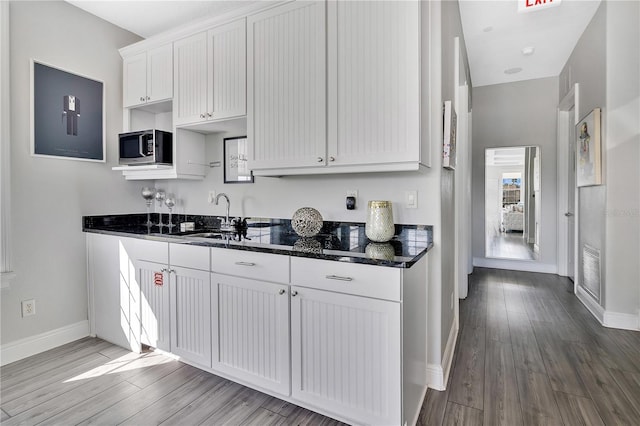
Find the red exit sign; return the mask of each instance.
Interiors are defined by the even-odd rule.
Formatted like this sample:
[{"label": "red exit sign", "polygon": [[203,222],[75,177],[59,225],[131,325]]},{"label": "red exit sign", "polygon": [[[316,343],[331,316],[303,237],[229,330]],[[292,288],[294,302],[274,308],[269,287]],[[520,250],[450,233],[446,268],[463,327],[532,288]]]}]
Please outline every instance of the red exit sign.
[{"label": "red exit sign", "polygon": [[524,12],[535,11],[545,9],[552,7],[558,6],[561,4],[561,0],[518,0],[518,12]]}]

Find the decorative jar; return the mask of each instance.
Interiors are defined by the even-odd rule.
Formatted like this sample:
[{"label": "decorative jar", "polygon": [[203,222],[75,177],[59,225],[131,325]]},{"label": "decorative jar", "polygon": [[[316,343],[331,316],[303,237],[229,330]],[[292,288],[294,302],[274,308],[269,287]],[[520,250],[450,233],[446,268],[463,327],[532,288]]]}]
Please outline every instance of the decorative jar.
[{"label": "decorative jar", "polygon": [[376,242],[387,242],[393,238],[395,231],[392,209],[392,203],[389,201],[368,201],[368,213],[365,228],[365,233],[369,240]]}]

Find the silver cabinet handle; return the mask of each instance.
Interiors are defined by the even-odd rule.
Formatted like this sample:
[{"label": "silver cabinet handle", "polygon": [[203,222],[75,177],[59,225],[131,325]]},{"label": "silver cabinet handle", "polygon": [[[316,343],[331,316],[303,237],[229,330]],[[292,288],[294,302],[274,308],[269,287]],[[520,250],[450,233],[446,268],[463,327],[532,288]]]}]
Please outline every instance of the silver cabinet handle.
[{"label": "silver cabinet handle", "polygon": [[279,295],[284,295],[286,292],[286,290],[282,289],[279,290]]},{"label": "silver cabinet handle", "polygon": [[144,101],[146,99],[144,97],[140,97],[140,101]]},{"label": "silver cabinet handle", "polygon": [[204,118],[203,119],[206,117],[205,114],[200,114],[200,118]]},{"label": "silver cabinet handle", "polygon": [[151,99],[148,95],[146,98],[146,100],[150,100]]},{"label": "silver cabinet handle", "polygon": [[567,217],[572,217],[573,215],[573,213],[569,212],[567,212],[563,215]]},{"label": "silver cabinet handle", "polygon": [[321,163],[322,162],[324,161],[322,157],[317,157],[317,162]]},{"label": "silver cabinet handle", "polygon": [[208,118],[209,117],[212,117],[212,113],[207,113]]},{"label": "silver cabinet handle", "polygon": [[162,268],[160,271],[160,272],[165,273],[165,272],[169,272],[170,271],[166,268]]},{"label": "silver cabinet handle", "polygon": [[294,290],[294,291],[291,292],[291,296],[294,297],[298,295],[298,292]]},{"label": "silver cabinet handle", "polygon": [[235,262],[236,265],[243,266],[255,266],[256,264],[252,262],[246,262],[238,261],[240,262]]},{"label": "silver cabinet handle", "polygon": [[331,157],[333,156],[329,157],[329,161],[331,162],[335,162],[335,157]]},{"label": "silver cabinet handle", "polygon": [[353,281],[353,278],[334,275],[327,275],[326,278],[327,279],[343,281]]}]

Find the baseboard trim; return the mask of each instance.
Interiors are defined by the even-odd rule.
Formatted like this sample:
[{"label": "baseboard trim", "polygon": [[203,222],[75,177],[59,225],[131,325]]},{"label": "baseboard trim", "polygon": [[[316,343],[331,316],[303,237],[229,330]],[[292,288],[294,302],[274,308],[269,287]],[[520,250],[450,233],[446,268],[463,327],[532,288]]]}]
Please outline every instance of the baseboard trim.
[{"label": "baseboard trim", "polygon": [[71,342],[89,336],[89,321],[85,320],[77,323],[36,335],[5,344],[0,347],[0,365],[2,366]]},{"label": "baseboard trim", "polygon": [[442,365],[434,364],[427,364],[427,382],[428,388],[431,388],[435,390],[442,391],[446,389],[446,386],[451,369],[457,341],[458,330],[454,322],[451,328],[443,356],[442,361]]},{"label": "baseboard trim", "polygon": [[636,331],[640,330],[639,323],[639,319],[637,315],[607,311],[604,311],[603,325],[607,327],[612,328],[630,330]]},{"label": "baseboard trim", "polygon": [[604,308],[601,307],[595,299],[580,286],[578,285],[576,288],[576,296],[582,303],[600,323],[600,324],[604,325]]},{"label": "baseboard trim", "polygon": [[557,274],[558,268],[556,264],[547,264],[536,261],[526,260],[497,259],[473,257],[473,267],[484,267],[488,268],[512,270],[531,272],[544,273]]},{"label": "baseboard trim", "polygon": [[637,315],[624,313],[620,313],[606,310],[595,301],[592,296],[581,287],[577,286],[576,296],[600,323],[602,325],[609,328],[622,329],[636,331],[640,331],[640,319]]}]

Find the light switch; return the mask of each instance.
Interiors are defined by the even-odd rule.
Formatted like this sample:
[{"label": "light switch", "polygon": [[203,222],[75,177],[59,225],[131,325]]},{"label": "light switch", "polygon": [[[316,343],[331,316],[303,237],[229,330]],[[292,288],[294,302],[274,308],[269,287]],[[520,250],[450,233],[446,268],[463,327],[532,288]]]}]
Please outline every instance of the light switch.
[{"label": "light switch", "polygon": [[418,204],[417,195],[417,191],[413,190],[411,191],[405,191],[405,202],[406,208],[416,209]]}]

